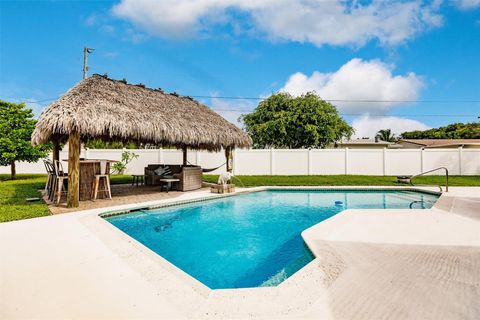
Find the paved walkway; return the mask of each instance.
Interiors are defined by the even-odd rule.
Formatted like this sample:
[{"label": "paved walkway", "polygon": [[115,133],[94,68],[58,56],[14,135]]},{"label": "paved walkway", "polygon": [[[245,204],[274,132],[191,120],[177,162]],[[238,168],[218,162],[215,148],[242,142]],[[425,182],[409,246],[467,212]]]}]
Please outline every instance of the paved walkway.
[{"label": "paved walkway", "polygon": [[[95,201],[80,201],[80,206],[77,208],[67,208],[65,202],[60,203],[59,206],[52,204],[45,199],[49,205],[49,209],[52,214],[57,214],[76,211],[110,207],[127,204],[133,204],[151,201],[173,199],[185,193],[180,191],[160,192],[160,186],[133,186],[130,184],[124,184],[120,185],[111,185],[112,199],[98,199]],[[204,188],[203,190],[208,190],[208,188]]]}]

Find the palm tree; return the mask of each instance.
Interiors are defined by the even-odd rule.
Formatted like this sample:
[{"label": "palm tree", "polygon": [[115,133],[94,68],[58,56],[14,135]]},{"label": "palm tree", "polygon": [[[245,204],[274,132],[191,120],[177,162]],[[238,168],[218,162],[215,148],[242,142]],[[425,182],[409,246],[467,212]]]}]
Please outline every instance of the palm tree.
[{"label": "palm tree", "polygon": [[391,131],[391,129],[382,129],[377,132],[376,137],[377,138],[383,141],[390,142],[394,142],[398,139],[397,138]]}]

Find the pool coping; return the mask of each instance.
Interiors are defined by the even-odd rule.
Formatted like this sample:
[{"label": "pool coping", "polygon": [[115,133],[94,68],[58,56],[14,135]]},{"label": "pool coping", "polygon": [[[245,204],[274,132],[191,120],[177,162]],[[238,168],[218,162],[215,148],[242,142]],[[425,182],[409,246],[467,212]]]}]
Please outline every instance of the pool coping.
[{"label": "pool coping", "polygon": [[282,186],[262,186],[258,187],[246,188],[232,193],[224,194],[213,194],[212,196],[183,200],[177,201],[174,199],[161,200],[161,203],[146,205],[132,204],[132,207],[123,209],[107,210],[109,208],[102,208],[107,211],[97,214],[102,218],[106,218],[119,215],[128,214],[136,211],[156,209],[206,201],[236,196],[243,194],[273,190],[284,190],[307,191],[329,191],[333,190],[338,191],[352,191],[356,190],[377,191],[385,190],[398,191],[411,191],[442,196],[442,192],[416,187],[408,187],[386,186],[381,187],[345,186]]}]

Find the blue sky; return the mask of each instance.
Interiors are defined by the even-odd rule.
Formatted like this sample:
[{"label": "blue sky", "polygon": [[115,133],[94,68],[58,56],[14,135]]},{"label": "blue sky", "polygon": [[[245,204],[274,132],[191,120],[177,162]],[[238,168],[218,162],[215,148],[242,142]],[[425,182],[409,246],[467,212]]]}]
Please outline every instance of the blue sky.
[{"label": "blue sky", "polygon": [[[0,98],[13,101],[39,101],[28,103],[38,113],[53,100],[82,79],[83,46],[95,48],[89,60],[90,73],[106,73],[111,77],[193,96],[223,97],[228,96],[243,97],[247,99],[197,98],[233,122],[242,114],[252,110],[259,101],[254,99],[282,90],[296,95],[313,90],[336,105],[347,120],[354,125],[359,136],[372,135],[378,129],[391,128],[398,133],[406,130],[433,127],[450,123],[480,121],[480,72],[480,0],[406,1],[264,0],[251,1],[235,0],[119,0],[115,1],[0,1]],[[387,101],[391,102],[364,102],[360,100]]]}]

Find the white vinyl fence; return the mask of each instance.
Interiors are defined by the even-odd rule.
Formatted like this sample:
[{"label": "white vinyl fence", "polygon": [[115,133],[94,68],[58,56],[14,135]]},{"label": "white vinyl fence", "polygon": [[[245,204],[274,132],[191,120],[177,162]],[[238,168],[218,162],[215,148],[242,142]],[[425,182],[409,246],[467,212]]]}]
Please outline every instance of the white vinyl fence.
[{"label": "white vinyl fence", "polygon": [[[433,169],[440,166],[447,166],[451,175],[480,175],[480,149],[385,149],[347,149],[268,149],[234,150],[234,174],[239,175],[323,175],[346,174],[371,175],[410,175]],[[182,164],[182,151],[170,149],[130,150],[139,155],[138,159],[133,160],[128,166],[126,174],[143,174],[143,168],[149,164]],[[198,151],[188,150],[188,161],[192,164],[200,165],[204,168],[214,168],[225,163],[224,152],[212,153],[205,151]],[[119,149],[82,150],[81,156],[90,159],[103,159],[120,160],[123,150]],[[17,173],[45,173],[44,164],[40,161],[36,163],[17,163]],[[68,151],[61,151],[60,159],[68,159]],[[225,171],[225,165],[211,173],[216,174]],[[0,167],[0,173],[9,173],[9,167]],[[68,162],[63,162],[66,170]]]}]

